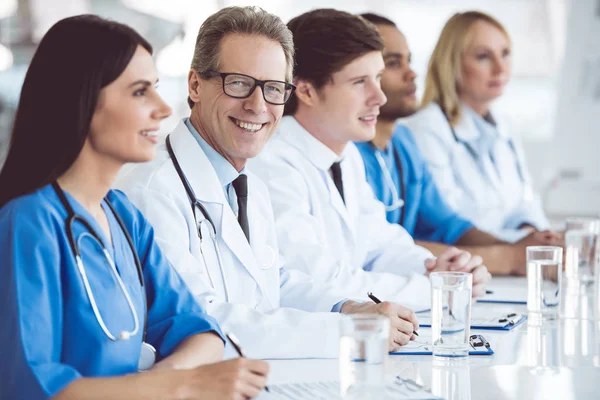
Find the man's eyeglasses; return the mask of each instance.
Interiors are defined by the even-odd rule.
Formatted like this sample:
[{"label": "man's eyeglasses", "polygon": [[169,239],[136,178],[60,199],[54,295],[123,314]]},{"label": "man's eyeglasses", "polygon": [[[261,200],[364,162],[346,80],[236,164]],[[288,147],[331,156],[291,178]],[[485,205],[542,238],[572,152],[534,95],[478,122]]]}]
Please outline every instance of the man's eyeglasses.
[{"label": "man's eyeglasses", "polygon": [[264,100],[268,103],[275,105],[282,105],[287,102],[296,88],[293,84],[275,80],[269,80],[261,81],[247,75],[235,73],[223,73],[215,71],[208,71],[202,74],[205,78],[218,77],[222,77],[223,90],[226,95],[235,98],[246,98],[252,95],[257,86],[261,87]]}]

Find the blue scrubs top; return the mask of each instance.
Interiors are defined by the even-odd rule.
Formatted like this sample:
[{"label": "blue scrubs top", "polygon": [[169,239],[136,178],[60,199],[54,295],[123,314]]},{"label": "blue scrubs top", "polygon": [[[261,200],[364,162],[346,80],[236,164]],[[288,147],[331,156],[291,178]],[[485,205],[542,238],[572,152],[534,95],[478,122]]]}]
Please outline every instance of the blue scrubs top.
[{"label": "blue scrubs top", "polygon": [[[13,200],[0,209],[0,312],[2,319],[0,326],[0,399],[39,399],[52,397],[79,377],[115,376],[136,372],[143,335],[144,311],[143,294],[132,253],[123,232],[111,211],[103,204],[109,223],[113,245],[107,247],[135,307],[140,323],[139,332],[128,340],[113,342],[104,334],[93,312],[72,252],[65,229],[67,212],[50,184],[33,193]],[[107,197],[129,232],[142,265],[148,302],[148,323],[147,342],[156,347],[158,360],[171,354],[182,341],[193,334],[211,331],[223,337],[216,321],[205,313],[156,244],[152,227],[121,191],[110,191]],[[97,242],[88,235],[83,223],[75,222],[73,228],[91,288],[101,315],[111,333],[116,336],[123,330],[132,331],[134,324],[130,309]],[[75,213],[87,220],[101,237],[104,243],[108,243],[98,223],[73,197],[65,193]]]},{"label": "blue scrubs top", "polygon": [[[405,208],[403,226],[416,240],[439,242],[451,245],[455,243],[464,233],[474,227],[472,223],[458,215],[444,200],[435,183],[427,167],[426,162],[418,148],[410,130],[402,125],[397,125],[386,150],[382,152],[369,142],[356,143],[364,161],[367,179],[374,191],[376,197],[386,205],[392,205],[393,201],[392,190],[396,190],[399,196],[405,203],[403,207],[387,212],[387,220],[391,223],[400,223],[402,208]],[[388,187],[383,171],[375,155],[377,151],[381,155],[390,173],[395,187]],[[401,182],[397,158],[401,161],[403,174],[404,188],[401,188]]]}]

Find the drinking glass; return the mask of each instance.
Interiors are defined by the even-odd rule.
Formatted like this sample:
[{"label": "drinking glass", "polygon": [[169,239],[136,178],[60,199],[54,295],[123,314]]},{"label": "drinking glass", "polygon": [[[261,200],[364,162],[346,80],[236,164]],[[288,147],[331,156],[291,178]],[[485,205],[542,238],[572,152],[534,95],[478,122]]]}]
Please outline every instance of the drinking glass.
[{"label": "drinking glass", "polygon": [[386,372],[386,367],[388,360],[388,344],[390,332],[389,319],[381,315],[359,314],[342,316],[341,325],[340,348],[340,388],[342,396],[346,399],[357,399],[371,397],[379,393],[383,395],[387,381]]},{"label": "drinking glass", "polygon": [[469,352],[472,286],[472,274],[463,272],[432,272],[430,277],[432,297],[431,310],[432,320],[431,324],[432,332],[433,355],[437,357],[466,357]]},{"label": "drinking glass", "polygon": [[558,317],[561,292],[562,260],[562,248],[551,246],[530,246],[526,248],[527,256],[527,282],[528,286],[527,303],[530,318],[543,319],[554,319]]}]

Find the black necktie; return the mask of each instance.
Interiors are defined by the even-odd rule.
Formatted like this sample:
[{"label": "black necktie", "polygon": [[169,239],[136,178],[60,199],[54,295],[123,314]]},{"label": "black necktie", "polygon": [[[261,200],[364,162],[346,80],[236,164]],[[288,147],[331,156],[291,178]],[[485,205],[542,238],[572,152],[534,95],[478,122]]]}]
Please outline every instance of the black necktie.
[{"label": "black necktie", "polygon": [[238,221],[249,243],[250,240],[249,227],[247,211],[248,188],[247,185],[247,176],[244,174],[240,174],[232,183],[233,186],[236,193],[238,206]]},{"label": "black necktie", "polygon": [[344,194],[342,176],[341,168],[340,163],[342,162],[334,162],[330,168],[333,180],[338,191],[341,197],[345,204],[345,199]]}]

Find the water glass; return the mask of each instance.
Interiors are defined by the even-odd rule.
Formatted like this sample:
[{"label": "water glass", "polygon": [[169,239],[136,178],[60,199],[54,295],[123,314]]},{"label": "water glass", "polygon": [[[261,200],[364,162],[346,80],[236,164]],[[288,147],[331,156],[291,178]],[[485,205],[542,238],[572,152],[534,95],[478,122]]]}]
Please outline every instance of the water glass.
[{"label": "water glass", "polygon": [[528,286],[527,303],[530,318],[539,319],[554,319],[558,317],[561,292],[562,260],[562,248],[551,246],[530,246],[526,248],[527,256],[527,282]]},{"label": "water glass", "polygon": [[596,219],[586,219],[578,218],[567,220],[567,229],[565,235],[566,258],[565,261],[565,277],[568,279],[577,279],[584,283],[592,283],[594,279],[598,267],[600,254],[599,247],[600,220]]},{"label": "water glass", "polygon": [[560,315],[563,318],[570,318],[582,320],[600,320],[600,293],[597,282],[585,282],[579,279],[569,278],[564,275],[561,288]]},{"label": "water glass", "polygon": [[388,361],[388,346],[390,331],[389,319],[381,315],[359,314],[342,316],[341,324],[340,349],[340,388],[343,398],[366,398],[380,392],[383,395],[387,381],[386,368]]},{"label": "water glass", "polygon": [[470,347],[469,341],[470,331],[472,285],[472,274],[463,272],[432,272],[430,276],[432,299],[431,306],[433,355],[437,357],[467,357]]},{"label": "water glass", "polygon": [[566,221],[565,231],[567,232],[573,230],[587,231],[593,233],[600,234],[600,218],[582,218],[576,217],[574,218],[568,218]]}]

